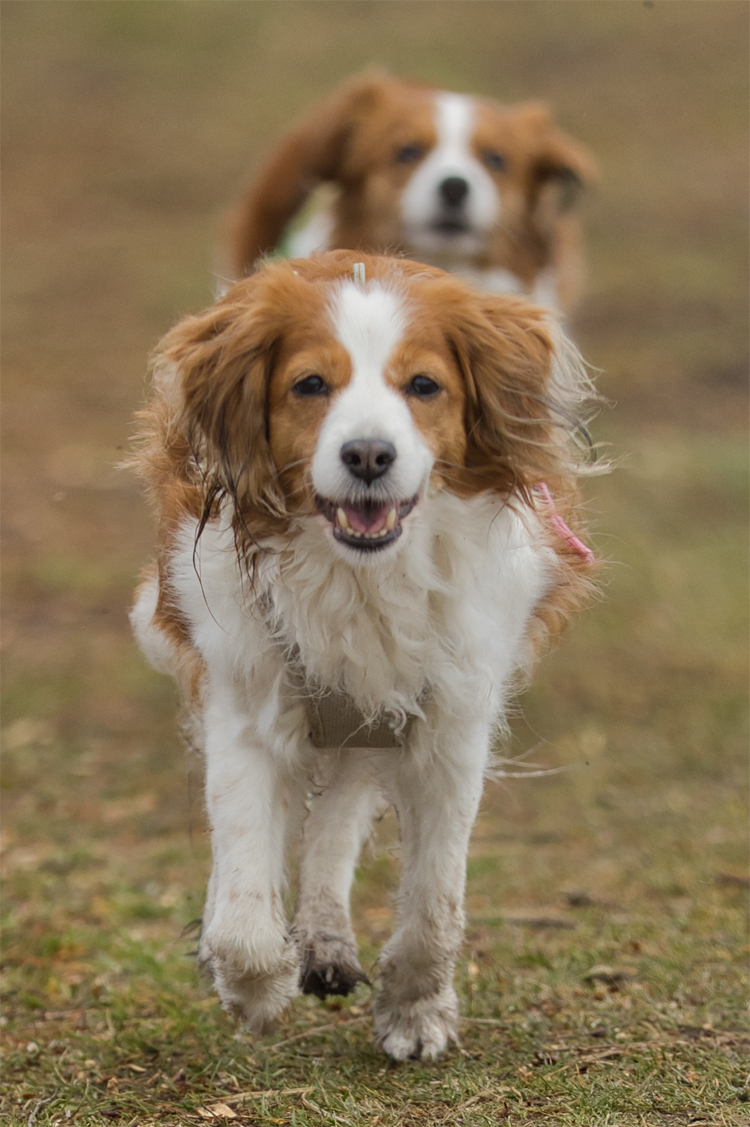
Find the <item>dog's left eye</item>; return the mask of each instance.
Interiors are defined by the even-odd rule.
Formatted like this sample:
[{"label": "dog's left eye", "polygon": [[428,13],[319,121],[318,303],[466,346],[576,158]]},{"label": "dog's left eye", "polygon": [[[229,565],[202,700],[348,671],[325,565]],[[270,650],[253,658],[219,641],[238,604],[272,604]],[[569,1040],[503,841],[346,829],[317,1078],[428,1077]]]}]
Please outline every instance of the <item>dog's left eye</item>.
[{"label": "dog's left eye", "polygon": [[400,163],[413,163],[421,159],[424,154],[424,147],[417,143],[412,143],[401,147],[395,152],[396,160]]},{"label": "dog's left eye", "polygon": [[482,157],[487,167],[494,171],[501,171],[505,169],[507,165],[507,160],[503,155],[493,150],[487,150],[483,152]]},{"label": "dog's left eye", "polygon": [[407,394],[425,399],[435,396],[441,389],[440,385],[433,379],[425,375],[420,374],[413,377],[405,389]]},{"label": "dog's left eye", "polygon": [[321,395],[327,393],[328,387],[320,375],[310,375],[298,381],[293,387],[293,391],[299,396],[306,397]]}]

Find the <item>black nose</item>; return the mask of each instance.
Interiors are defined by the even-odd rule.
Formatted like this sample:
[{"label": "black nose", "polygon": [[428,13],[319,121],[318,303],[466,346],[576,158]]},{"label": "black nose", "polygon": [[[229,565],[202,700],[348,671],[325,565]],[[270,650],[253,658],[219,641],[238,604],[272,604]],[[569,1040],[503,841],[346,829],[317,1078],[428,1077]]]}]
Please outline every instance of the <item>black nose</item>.
[{"label": "black nose", "polygon": [[463,177],[455,176],[451,176],[443,180],[439,186],[439,191],[445,203],[452,207],[457,207],[461,205],[469,191],[469,183]]},{"label": "black nose", "polygon": [[341,447],[340,456],[343,463],[355,477],[365,481],[369,485],[372,481],[386,473],[389,468],[396,458],[396,450],[391,443],[381,439],[361,439],[347,442]]}]

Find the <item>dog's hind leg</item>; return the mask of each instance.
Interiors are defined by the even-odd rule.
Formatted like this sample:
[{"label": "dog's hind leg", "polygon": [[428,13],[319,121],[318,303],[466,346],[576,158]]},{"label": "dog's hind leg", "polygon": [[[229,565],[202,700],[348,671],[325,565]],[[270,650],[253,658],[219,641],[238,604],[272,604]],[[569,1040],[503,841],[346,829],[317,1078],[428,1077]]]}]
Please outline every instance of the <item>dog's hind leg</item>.
[{"label": "dog's hind leg", "polygon": [[360,982],[366,982],[367,978],[359,963],[356,941],[350,920],[349,897],[354,871],[363,842],[368,836],[373,818],[385,808],[386,802],[362,753],[344,749],[332,763],[329,777],[322,789],[312,800],[303,831],[297,910],[293,929],[301,957],[301,989],[322,998],[330,994],[346,995]]}]

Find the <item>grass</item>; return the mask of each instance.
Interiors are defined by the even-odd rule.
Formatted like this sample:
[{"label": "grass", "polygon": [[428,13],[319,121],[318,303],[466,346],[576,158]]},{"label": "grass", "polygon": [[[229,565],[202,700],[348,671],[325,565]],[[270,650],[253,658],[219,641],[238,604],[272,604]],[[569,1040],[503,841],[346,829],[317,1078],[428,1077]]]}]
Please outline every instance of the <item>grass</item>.
[{"label": "grass", "polygon": [[[220,1120],[245,1125],[549,1124],[570,1127],[745,1124],[748,1116],[746,364],[747,340],[747,8],[742,4],[676,0],[671,4],[349,3],[18,3],[3,3],[4,368],[3,897],[3,1067],[0,1114],[8,1125],[179,1125]],[[392,1065],[372,1047],[368,990],[345,1002],[297,999],[273,1038],[239,1035],[194,967],[195,934],[209,863],[197,764],[186,763],[176,730],[173,686],[147,669],[129,637],[126,612],[137,571],[149,556],[152,532],[136,484],[115,471],[142,388],[145,356],[176,315],[208,301],[213,232],[254,154],[308,101],[372,58],[428,80],[508,98],[547,96],[567,128],[594,147],[605,171],[602,191],[588,206],[592,285],[574,326],[585,355],[603,371],[599,385],[614,405],[595,426],[621,463],[615,474],[590,484],[589,507],[605,569],[603,598],[545,661],[520,706],[507,756],[525,755],[558,773],[489,785],[472,842],[468,871],[467,938],[456,978],[464,1011],[460,1044],[439,1063]],[[372,967],[392,924],[399,844],[388,818],[356,875],[354,913],[364,965]]]}]

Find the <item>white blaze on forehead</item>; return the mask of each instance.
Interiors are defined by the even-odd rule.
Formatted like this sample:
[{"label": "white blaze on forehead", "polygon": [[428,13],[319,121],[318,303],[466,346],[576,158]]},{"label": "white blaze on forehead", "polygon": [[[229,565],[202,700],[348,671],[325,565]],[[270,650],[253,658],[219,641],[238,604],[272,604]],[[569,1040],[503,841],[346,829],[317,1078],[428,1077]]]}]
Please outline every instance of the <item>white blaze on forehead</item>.
[{"label": "white blaze on forehead", "polygon": [[[500,212],[500,196],[493,179],[472,150],[476,104],[470,96],[441,92],[434,96],[434,118],[437,137],[437,144],[415,170],[402,195],[401,206],[405,242],[421,256],[444,265],[441,254],[453,258],[471,257],[483,251],[487,234],[498,220]],[[466,195],[458,209],[447,208],[440,188],[445,179],[458,177],[466,182]],[[467,230],[447,233],[435,226],[447,217],[463,219]]]},{"label": "white blaze on forehead", "polygon": [[341,447],[352,440],[376,438],[392,443],[397,457],[381,485],[395,498],[405,500],[414,496],[423,484],[431,468],[432,458],[414,423],[404,396],[388,383],[387,374],[389,362],[408,329],[409,317],[405,295],[375,283],[360,285],[348,282],[336,290],[330,306],[333,334],[350,356],[352,369],[350,382],[332,400],[320,434],[312,466],[315,489],[326,498],[341,498],[352,492],[353,478],[341,461]]},{"label": "white blaze on forehead", "polygon": [[402,296],[372,283],[362,286],[350,282],[344,284],[338,291],[332,304],[332,311],[335,336],[351,355],[354,379],[369,374],[383,374],[388,359],[403,336],[408,321]]},{"label": "white blaze on forehead", "polygon": [[436,126],[438,137],[438,151],[442,150],[443,160],[449,160],[452,154],[460,160],[471,157],[470,145],[474,122],[474,108],[472,99],[467,96],[448,93],[441,93],[436,96]]}]

